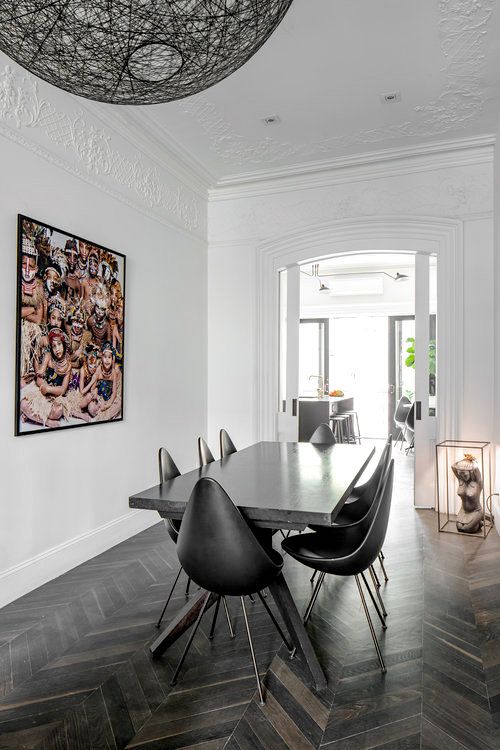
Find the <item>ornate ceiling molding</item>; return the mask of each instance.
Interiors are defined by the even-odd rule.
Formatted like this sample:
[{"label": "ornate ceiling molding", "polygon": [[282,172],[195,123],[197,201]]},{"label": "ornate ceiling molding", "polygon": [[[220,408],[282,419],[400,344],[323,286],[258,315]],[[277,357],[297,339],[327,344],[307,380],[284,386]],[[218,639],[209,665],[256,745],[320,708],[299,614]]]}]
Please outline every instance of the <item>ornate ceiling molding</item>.
[{"label": "ornate ceiling molding", "polygon": [[393,139],[433,136],[464,128],[470,123],[476,120],[483,111],[487,96],[483,83],[486,61],[486,37],[488,24],[493,12],[494,0],[438,0],[438,29],[443,60],[444,84],[439,96],[430,102],[414,107],[412,120],[378,128],[367,128],[345,135],[334,136],[313,142],[295,144],[287,141],[281,142],[269,137],[254,141],[235,133],[231,123],[225,120],[207,95],[199,95],[178,103],[180,109],[195,118],[210,140],[212,148],[221,159],[242,165],[269,163],[290,159],[301,160],[325,158],[339,148],[347,148],[359,145],[365,146]]},{"label": "ornate ceiling molding", "polygon": [[233,200],[215,201],[210,204],[210,242],[247,240],[251,238],[272,237],[304,227],[318,226],[333,220],[348,220],[368,217],[412,215],[416,214],[462,220],[468,217],[491,216],[493,209],[492,163],[389,176],[357,182],[337,184],[300,191],[258,196],[242,201],[237,198]]},{"label": "ornate ceiling molding", "polygon": [[[0,72],[0,132],[21,144],[31,131],[33,137],[29,138],[32,148],[47,159],[47,153],[52,154],[55,146],[62,147],[65,156],[69,158],[71,171],[103,188],[106,192],[148,211],[152,216],[166,218],[190,232],[200,232],[201,200],[180,184],[171,187],[153,164],[147,164],[139,152],[127,153],[126,149],[117,147],[112,133],[91,121],[82,111],[68,113],[40,94],[38,81],[29,74],[18,71],[8,63]],[[56,156],[52,161],[61,163],[61,158]]]}]

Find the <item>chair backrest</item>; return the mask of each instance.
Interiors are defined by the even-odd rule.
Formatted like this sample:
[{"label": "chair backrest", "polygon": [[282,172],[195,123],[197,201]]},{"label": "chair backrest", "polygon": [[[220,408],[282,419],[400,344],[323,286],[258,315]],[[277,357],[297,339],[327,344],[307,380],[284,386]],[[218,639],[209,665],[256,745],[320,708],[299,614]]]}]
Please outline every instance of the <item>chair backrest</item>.
[{"label": "chair backrest", "polygon": [[325,423],[321,423],[316,429],[310,438],[308,442],[315,444],[333,445],[337,442],[334,435],[329,425]]},{"label": "chair backrest", "polygon": [[267,586],[281,571],[283,560],[276,551],[266,552],[231,499],[219,483],[209,477],[202,477],[195,485],[183,516],[177,547],[179,560],[187,574],[196,584],[209,591],[226,595],[243,595],[256,592]]},{"label": "chair backrest", "polygon": [[200,466],[204,466],[215,461],[215,459],[206,442],[202,437],[198,437],[198,448],[199,460]]},{"label": "chair backrest", "polygon": [[364,519],[354,526],[346,529],[347,535],[351,534],[354,539],[361,534],[361,541],[353,552],[344,558],[336,558],[336,564],[339,574],[354,575],[367,569],[376,559],[384,543],[389,519],[393,487],[394,459],[391,459],[386,471],[379,486],[374,502]]},{"label": "chair backrest", "polygon": [[380,456],[376,467],[372,474],[366,483],[356,486],[356,494],[358,498],[357,502],[363,502],[367,509],[371,506],[374,500],[381,481],[385,474],[392,454],[392,435],[389,435]]},{"label": "chair backrest", "polygon": [[[159,475],[160,484],[180,475],[181,473],[169,453],[165,448],[161,447],[158,453]],[[169,535],[174,542],[177,542],[179,527],[180,529],[180,521],[178,520],[167,518],[163,519]]]},{"label": "chair backrest", "polygon": [[165,482],[175,477],[180,476],[181,473],[169,453],[165,448],[161,447],[158,453],[159,475],[160,483]]},{"label": "chair backrest", "polygon": [[413,432],[414,430],[414,419],[415,407],[415,403],[413,403],[410,408],[407,415],[406,422],[406,428]]},{"label": "chair backrest", "polygon": [[221,459],[238,451],[237,450],[228,433],[225,429],[220,429],[220,453]]},{"label": "chair backrest", "polygon": [[411,403],[410,399],[403,395],[399,400],[395,410],[394,417],[394,421],[396,424],[405,423],[406,419]]}]

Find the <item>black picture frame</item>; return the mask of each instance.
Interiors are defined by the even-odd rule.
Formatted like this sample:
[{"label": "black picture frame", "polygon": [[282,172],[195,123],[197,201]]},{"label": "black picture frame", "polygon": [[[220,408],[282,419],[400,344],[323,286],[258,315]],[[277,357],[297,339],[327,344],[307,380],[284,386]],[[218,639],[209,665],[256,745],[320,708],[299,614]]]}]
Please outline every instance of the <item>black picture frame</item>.
[{"label": "black picture frame", "polygon": [[[124,397],[126,310],[126,255],[101,244],[29,216],[18,214],[17,221],[16,308],[15,399],[15,437],[124,421]],[[69,382],[73,387],[60,396],[42,395],[40,373],[47,360],[54,368],[46,367],[44,378],[50,377],[47,373],[52,370],[54,379],[63,378],[63,389],[66,376],[60,375],[56,365],[63,369],[66,364],[54,361],[53,345],[56,340],[62,341],[70,364]],[[98,258],[98,275],[93,277],[88,274],[79,279],[80,286],[70,287],[77,275],[65,273],[60,253],[66,258],[76,246],[78,255],[77,262],[82,263],[84,246],[87,253],[87,272],[91,255]],[[110,349],[113,363],[110,378],[96,379],[93,388],[90,381],[88,395],[92,400],[81,410],[81,405],[84,401],[74,387],[83,371],[93,380],[87,367],[97,357],[97,374],[106,375],[106,371],[100,369],[103,355],[107,361],[110,355],[105,351]],[[79,316],[84,319],[81,349],[72,350],[78,343],[71,322]],[[48,290],[45,274],[58,278],[56,269],[60,269],[61,284],[51,297]],[[35,259],[34,285],[23,278],[23,265],[31,264],[30,255]],[[99,339],[101,329],[95,316],[96,307],[106,309],[104,326],[106,340]],[[23,318],[23,311],[27,311],[26,288],[35,288],[33,313]],[[46,402],[57,403],[57,409],[51,408],[50,415],[62,411],[60,419],[43,418],[36,410],[48,410]],[[53,237],[62,245],[62,239],[67,238],[64,249],[51,242]],[[60,326],[51,326],[59,311],[61,321]],[[41,317],[41,322],[35,322],[27,317]],[[26,273],[33,273],[32,267],[25,269]],[[106,420],[104,411],[109,411],[110,417]],[[50,308],[52,312],[50,322],[47,315]],[[118,324],[120,312],[122,323]]]}]

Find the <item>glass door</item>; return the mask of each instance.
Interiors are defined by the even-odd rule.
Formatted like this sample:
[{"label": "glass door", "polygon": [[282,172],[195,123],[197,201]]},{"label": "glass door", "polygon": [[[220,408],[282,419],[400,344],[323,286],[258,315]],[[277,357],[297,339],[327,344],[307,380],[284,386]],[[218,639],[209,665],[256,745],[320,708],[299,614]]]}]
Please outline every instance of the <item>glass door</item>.
[{"label": "glass door", "polygon": [[299,397],[316,398],[328,394],[329,372],[329,318],[309,318],[300,320],[299,333]]},{"label": "glass door", "polygon": [[288,442],[298,441],[299,351],[300,288],[300,271],[298,265],[293,265],[279,272],[279,357],[278,380],[277,409],[277,436],[279,441]]},{"label": "glass door", "polygon": [[415,334],[415,317],[408,315],[390,316],[388,320],[389,351],[388,420],[388,434],[395,436],[395,430],[394,415],[401,396],[406,396],[412,403],[415,395],[415,367],[414,356]]},{"label": "glass door", "polygon": [[434,471],[435,459],[437,396],[437,333],[436,302],[436,288],[437,266],[436,257],[420,254],[415,257],[415,342],[414,346],[415,378],[414,442],[415,446],[415,467],[414,502],[417,507],[433,507],[435,495],[435,476]]}]

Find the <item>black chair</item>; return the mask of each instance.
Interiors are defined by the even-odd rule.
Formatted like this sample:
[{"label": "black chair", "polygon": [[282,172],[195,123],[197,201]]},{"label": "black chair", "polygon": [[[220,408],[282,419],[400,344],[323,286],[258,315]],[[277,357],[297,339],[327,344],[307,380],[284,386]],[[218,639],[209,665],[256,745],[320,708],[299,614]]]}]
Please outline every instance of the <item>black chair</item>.
[{"label": "black chair", "polygon": [[[184,514],[178,540],[178,553],[180,561],[187,573],[199,586],[217,596],[215,619],[220,599],[226,596],[239,596],[241,603],[261,704],[264,702],[245,604],[244,596],[257,593],[288,649],[293,650],[260,592],[281,574],[283,559],[277,551],[264,549],[239,511],[220,484],[211,478],[203,477],[195,485]],[[176,683],[181,668],[211,597],[206,597],[172,680],[172,684]]]},{"label": "black chair", "polygon": [[[363,518],[371,506],[376,496],[377,491],[383,476],[385,475],[392,453],[392,435],[390,435],[387,440],[382,451],[375,469],[369,479],[363,484],[355,486],[341,510],[334,520],[335,525],[347,525],[357,522]],[[310,528],[317,531],[322,531],[325,527],[311,525]]]},{"label": "black chair", "polygon": [[368,512],[362,520],[349,526],[332,527],[321,532],[314,532],[298,535],[282,541],[282,548],[292,557],[307,566],[321,573],[315,586],[304,617],[305,623],[309,617],[326,574],[346,576],[354,576],[380,664],[383,673],[387,672],[363,591],[360,578],[364,583],[384,629],[386,628],[385,619],[377,604],[364,574],[376,560],[383,546],[388,524],[392,494],[393,482],[394,461],[392,460],[379,488],[376,498]]},{"label": "black chair", "polygon": [[411,405],[411,401],[406,396],[402,396],[399,400],[395,410],[393,420],[398,431],[395,443],[395,447],[401,439],[402,446],[405,439],[405,435],[406,419]]},{"label": "black chair", "polygon": [[202,437],[198,437],[198,451],[199,457],[200,467],[204,466],[215,461],[215,459],[206,442]]},{"label": "black chair", "polygon": [[332,430],[328,424],[322,422],[316,429],[308,441],[313,444],[329,445],[333,445],[337,442],[334,435]]},{"label": "black chair", "polygon": [[[180,472],[168,451],[162,447],[158,451],[159,473],[160,484],[175,477],[180,476]],[[169,535],[172,540],[177,544],[178,535],[181,523],[181,520],[167,519],[163,519]],[[179,570],[172,586],[169,594],[158,621],[155,627],[159,628],[164,615],[177,583],[182,571],[182,565]],[[186,595],[189,590],[189,579],[186,590]]]},{"label": "black chair", "polygon": [[238,451],[231,439],[228,433],[225,429],[220,429],[220,453],[221,459]]},{"label": "black chair", "polygon": [[[392,434],[387,440],[379,458],[375,469],[367,482],[356,486],[334,521],[335,526],[348,526],[356,523],[363,519],[375,500],[381,482],[386,473],[392,454]],[[374,567],[370,566],[370,572],[383,613],[387,614],[380,593],[381,584]],[[379,561],[384,577],[385,582],[389,581],[383,560],[385,559],[381,550],[379,557]],[[312,524],[308,527],[314,531],[320,532],[324,531],[325,527]],[[315,581],[316,571],[311,578],[311,582]]]},{"label": "black chair", "polygon": [[405,432],[406,438],[409,444],[405,451],[407,456],[410,451],[414,449],[414,430],[415,408],[415,403],[413,403],[410,408],[407,415],[405,426]]}]

